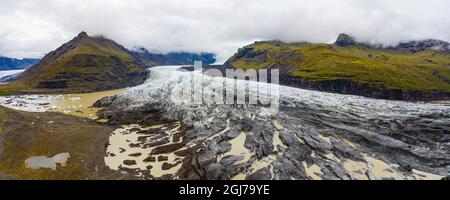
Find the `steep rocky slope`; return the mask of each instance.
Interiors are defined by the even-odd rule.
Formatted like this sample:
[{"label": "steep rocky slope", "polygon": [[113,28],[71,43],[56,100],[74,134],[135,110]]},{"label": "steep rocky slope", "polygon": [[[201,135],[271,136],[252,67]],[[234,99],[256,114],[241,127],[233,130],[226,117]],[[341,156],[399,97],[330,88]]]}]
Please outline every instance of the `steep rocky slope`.
[{"label": "steep rocky slope", "polygon": [[335,44],[285,43],[277,41],[257,42],[241,49],[226,62],[225,66],[244,69],[280,69],[281,75],[280,80],[282,84],[304,88],[335,92],[345,94],[353,94],[378,98],[398,100],[445,100],[450,98],[450,52],[449,43],[436,40],[427,40],[402,43],[394,47],[384,47],[358,42],[349,35],[341,34]]},{"label": "steep rocky slope", "polygon": [[146,77],[145,64],[131,54],[127,49],[113,41],[102,36],[90,37],[84,31],[72,40],[46,55],[40,62],[22,73],[14,83],[4,85],[0,87],[0,93],[6,94],[23,93],[71,93],[88,92],[114,89],[138,85],[142,83]]}]

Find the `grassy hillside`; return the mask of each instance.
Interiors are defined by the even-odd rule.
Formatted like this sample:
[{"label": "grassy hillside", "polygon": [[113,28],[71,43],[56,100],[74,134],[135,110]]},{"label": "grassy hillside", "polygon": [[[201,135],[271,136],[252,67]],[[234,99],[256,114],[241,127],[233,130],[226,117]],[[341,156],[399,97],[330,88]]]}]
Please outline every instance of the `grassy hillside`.
[{"label": "grassy hillside", "polygon": [[318,82],[334,80],[347,80],[357,84],[366,85],[376,88],[395,89],[410,91],[433,91],[450,92],[450,54],[444,52],[429,50],[417,52],[411,52],[393,49],[371,48],[366,46],[350,45],[345,47],[335,44],[284,43],[280,42],[257,42],[242,49],[226,62],[234,67],[244,69],[276,68],[280,68],[282,72],[287,73],[295,77],[311,80]]},{"label": "grassy hillside", "polygon": [[49,54],[37,64],[27,70],[18,77],[18,80],[13,83],[5,85],[0,85],[0,95],[15,93],[60,93],[87,92],[114,89],[132,86],[142,83],[146,76],[145,65],[140,60],[136,58],[126,49],[113,41],[100,36],[94,37],[89,37],[86,33],[82,33],[75,38]]}]

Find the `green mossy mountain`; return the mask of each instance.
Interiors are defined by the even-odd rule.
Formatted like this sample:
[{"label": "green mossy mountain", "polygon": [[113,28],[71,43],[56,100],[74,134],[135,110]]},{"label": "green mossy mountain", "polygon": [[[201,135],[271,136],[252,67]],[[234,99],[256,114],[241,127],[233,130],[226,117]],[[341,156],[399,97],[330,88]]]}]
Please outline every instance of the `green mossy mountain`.
[{"label": "green mossy mountain", "polygon": [[341,34],[335,44],[287,43],[273,41],[257,42],[240,49],[237,53],[226,62],[226,66],[243,69],[280,69],[281,75],[280,79],[282,84],[312,89],[386,99],[403,100],[448,100],[450,96],[450,47],[449,43],[437,40],[427,40],[402,43],[395,47],[381,47],[357,42],[349,35]]},{"label": "green mossy mountain", "polygon": [[142,61],[132,55],[130,51],[113,41],[102,36],[89,37],[85,32],[81,32],[78,36],[47,55],[37,64],[29,68],[25,72],[18,76],[16,81],[12,83],[0,86],[0,94],[33,93],[74,93],[89,92],[121,88],[133,86],[141,84],[145,79],[147,75],[146,66]]}]

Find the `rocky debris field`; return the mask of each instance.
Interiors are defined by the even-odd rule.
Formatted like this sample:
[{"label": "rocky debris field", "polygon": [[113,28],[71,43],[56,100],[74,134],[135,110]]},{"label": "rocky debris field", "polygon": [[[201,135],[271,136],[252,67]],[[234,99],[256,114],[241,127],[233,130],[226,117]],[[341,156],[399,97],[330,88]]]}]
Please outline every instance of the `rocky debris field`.
[{"label": "rocky debris field", "polygon": [[105,160],[106,165],[112,169],[126,172],[135,176],[147,179],[170,179],[175,178],[176,172],[180,169],[183,158],[187,154],[187,150],[184,138],[180,129],[180,123],[173,123],[156,125],[146,128],[136,125],[129,125],[115,130],[110,137]]},{"label": "rocky debris field", "polygon": [[[250,180],[285,179],[340,179],[376,180],[383,179],[411,180],[420,179],[441,179],[450,175],[450,106],[445,104],[430,104],[377,100],[353,96],[323,93],[280,86],[279,111],[275,113],[267,113],[268,108],[260,105],[191,105],[174,103],[170,95],[187,82],[182,78],[196,72],[180,72],[173,68],[153,68],[149,80],[144,84],[132,89],[125,94],[102,99],[95,105],[104,107],[100,114],[112,123],[136,123],[146,127],[158,120],[180,121],[186,155],[179,158],[182,162],[181,166],[174,175],[165,177],[169,179],[245,179]],[[223,78],[204,78],[203,84],[222,84]],[[250,94],[259,83],[237,83],[238,87],[248,85]],[[129,160],[122,164],[131,166],[138,165],[138,161]],[[155,141],[151,139],[138,146]],[[123,113],[135,117],[125,118]],[[165,133],[161,133],[161,138],[167,137]]]}]

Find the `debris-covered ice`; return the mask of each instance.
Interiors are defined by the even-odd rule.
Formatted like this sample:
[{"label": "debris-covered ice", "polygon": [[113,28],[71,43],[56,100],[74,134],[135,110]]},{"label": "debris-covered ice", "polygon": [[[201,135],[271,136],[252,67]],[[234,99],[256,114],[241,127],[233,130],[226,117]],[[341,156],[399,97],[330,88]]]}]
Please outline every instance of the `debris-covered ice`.
[{"label": "debris-covered ice", "polygon": [[[356,96],[327,93],[241,80],[235,82],[219,77],[203,76],[203,82],[194,82],[194,87],[203,89],[203,95],[217,97],[223,95],[224,91],[216,88],[236,84],[238,91],[249,91],[249,95],[258,95],[279,103],[277,113],[269,106],[228,104],[220,105],[203,102],[201,104],[179,103],[190,98],[173,98],[183,97],[183,93],[190,92],[189,87],[192,83],[191,76],[199,76],[201,72],[181,72],[175,67],[156,67],[150,69],[150,76],[146,82],[113,99],[110,108],[117,112],[121,110],[160,110],[165,118],[181,121],[184,125],[188,149],[200,145],[204,147],[202,153],[191,155],[190,159],[195,159],[199,162],[186,163],[178,176],[182,178],[225,179],[437,179],[450,174],[450,105],[429,103],[380,100]],[[276,92],[258,91],[258,88],[280,89]]]}]

